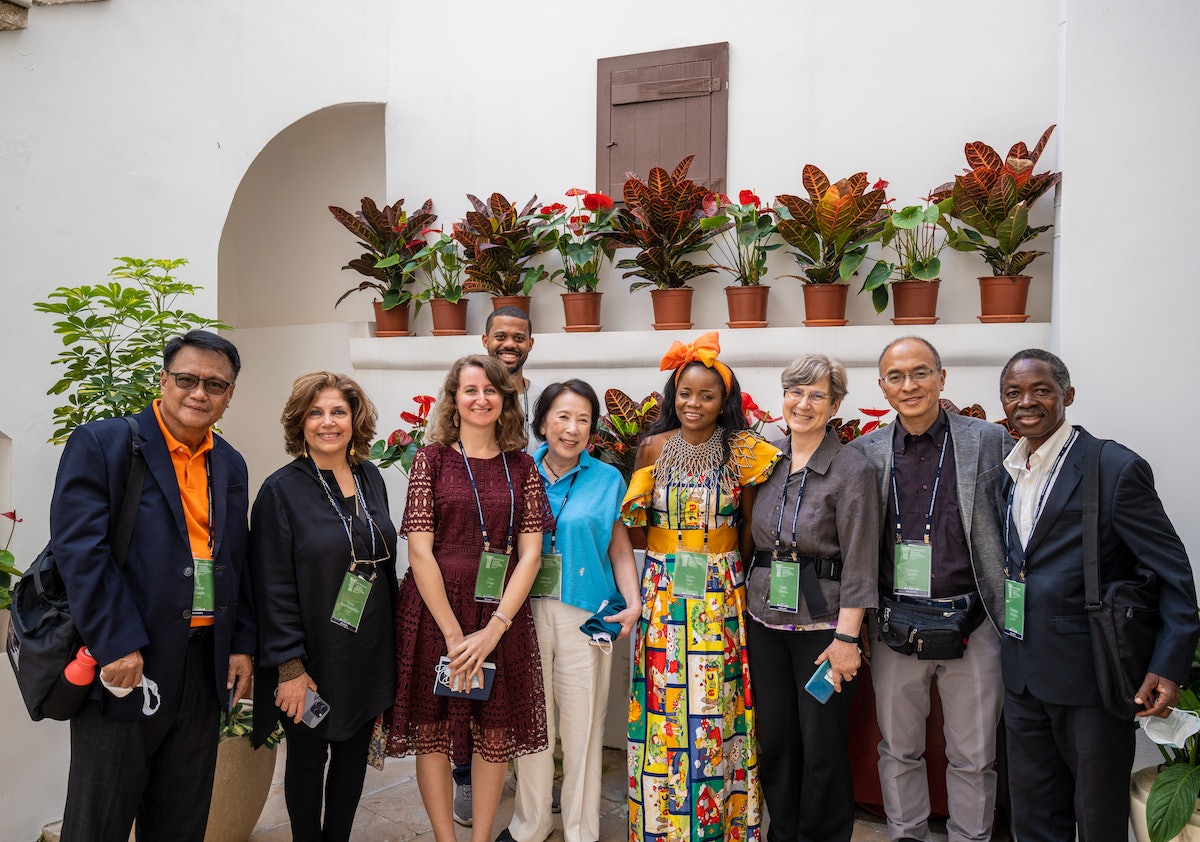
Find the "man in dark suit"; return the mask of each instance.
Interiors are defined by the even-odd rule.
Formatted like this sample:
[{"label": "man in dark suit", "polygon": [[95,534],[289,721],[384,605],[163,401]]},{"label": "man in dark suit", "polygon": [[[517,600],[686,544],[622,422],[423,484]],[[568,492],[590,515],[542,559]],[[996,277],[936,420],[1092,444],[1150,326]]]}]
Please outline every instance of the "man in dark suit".
[{"label": "man in dark suit", "polygon": [[890,840],[931,840],[928,818],[931,811],[924,755],[932,679],[936,677],[943,710],[947,762],[948,834],[949,842],[980,842],[990,839],[996,793],[996,738],[1003,697],[1000,680],[999,631],[1003,602],[1003,544],[997,515],[1004,478],[1002,459],[1013,443],[1002,426],[944,411],[938,401],[947,376],[935,347],[921,337],[904,337],[886,347],[879,360],[880,388],[898,416],[897,422],[851,442],[875,467],[881,495],[880,605],[891,602],[939,612],[966,610],[969,618],[960,631],[968,636],[965,651],[956,657],[925,658],[914,652],[902,654],[877,641],[872,649],[871,671],[880,730],[879,772]]},{"label": "man in dark suit", "polygon": [[193,330],[166,343],[160,397],[137,416],[145,475],[132,538],[122,570],[112,558],[111,544],[132,459],[129,425],[121,418],[88,423],[73,431],[61,457],[50,513],[53,549],[80,635],[102,669],[88,701],[71,722],[71,762],[62,840],[125,840],[136,816],[139,840],[203,840],[215,768],[220,709],[238,700],[247,690],[255,641],[247,564],[247,469],[241,456],[210,429],[230,403],[241,361],[234,345],[215,334]]},{"label": "man in dark suit", "polygon": [[[1073,842],[1077,837],[1088,842],[1126,842],[1129,811],[1128,780],[1134,756],[1133,722],[1115,717],[1103,709],[1094,669],[1089,623],[1085,608],[1083,562],[1083,469],[1086,453],[1101,443],[1083,429],[1065,424],[1065,408],[1073,403],[1075,392],[1063,361],[1049,352],[1031,348],[1015,354],[1001,373],[1001,399],[1009,422],[1023,437],[1004,463],[1012,479],[1005,513],[1008,557],[1006,611],[1002,650],[1009,779],[1016,832],[1022,842]],[[1179,682],[1186,679],[1200,627],[1191,568],[1186,552],[1161,505],[1148,464],[1129,449],[1109,441],[1101,452],[1099,471],[1099,565],[1101,592],[1107,582],[1135,578],[1135,567],[1154,571],[1160,584],[1160,627],[1147,674],[1135,698],[1144,707],[1136,716],[1167,715],[1179,696]]]}]

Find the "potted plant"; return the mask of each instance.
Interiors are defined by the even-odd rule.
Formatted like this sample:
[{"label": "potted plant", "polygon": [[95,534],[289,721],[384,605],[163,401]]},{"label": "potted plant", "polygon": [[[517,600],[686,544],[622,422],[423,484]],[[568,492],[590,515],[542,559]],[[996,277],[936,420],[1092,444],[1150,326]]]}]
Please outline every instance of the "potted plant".
[{"label": "potted plant", "polygon": [[931,324],[937,322],[936,309],[941,267],[940,255],[954,236],[948,216],[953,205],[953,198],[948,196],[935,203],[932,195],[926,197],[924,205],[907,206],[897,211],[884,210],[885,220],[879,243],[893,255],[893,260],[878,260],[865,279],[860,292],[871,292],[874,309],[879,314],[888,306],[890,286],[895,294],[895,316],[890,320],[896,325]]},{"label": "potted plant", "polygon": [[750,190],[741,190],[737,204],[722,194],[709,193],[703,203],[705,216],[700,225],[711,233],[726,262],[719,267],[732,274],[736,284],[725,288],[730,321],[726,325],[731,328],[767,327],[766,312],[770,287],[761,282],[766,272],[767,254],[780,247],[782,243],[767,244],[776,233],[774,208],[761,208],[761,199]]},{"label": "potted plant", "polygon": [[661,409],[662,395],[654,391],[637,403],[620,389],[612,388],[605,391],[604,404],[608,412],[599,418],[593,443],[593,456],[619,469],[627,484],[633,475],[638,445],[645,430],[658,419]]},{"label": "potted plant", "polygon": [[979,141],[966,144],[964,149],[970,169],[934,194],[938,201],[948,192],[953,199],[952,215],[966,226],[952,236],[951,247],[961,251],[978,251],[992,270],[993,277],[980,277],[982,322],[1025,322],[1028,318],[1025,312],[1030,277],[1021,273],[1044,251],[1022,250],[1023,246],[1052,226],[1029,226],[1028,213],[1035,201],[1060,182],[1062,173],[1033,171],[1055,127],[1051,124],[1031,151],[1022,141],[1014,144],[1004,159],[991,147]]},{"label": "potted plant", "polygon": [[354,292],[374,290],[382,300],[375,302],[376,336],[408,336],[408,304],[413,296],[406,286],[410,279],[403,271],[403,267],[424,244],[424,233],[436,219],[430,198],[411,216],[402,209],[404,199],[380,210],[372,199],[363,196],[360,211],[353,214],[337,206],[329,206],[329,211],[344,227],[357,237],[364,253],[341,268],[354,270],[368,279],[342,293],[335,303],[335,307]]},{"label": "potted plant", "polygon": [[809,199],[785,194],[777,197],[778,231],[785,241],[795,249],[792,254],[801,267],[802,275],[788,275],[804,281],[806,326],[840,326],[845,324],[846,281],[855,273],[865,254],[867,245],[880,237],[885,220],[880,213],[886,199],[886,182],[878,181],[869,191],[866,172],[861,172],[832,183],[818,167],[810,163],[803,168],[802,180]]},{"label": "potted plant", "polygon": [[710,233],[699,224],[703,216],[703,200],[710,191],[686,177],[694,156],[687,156],[670,173],[660,167],[653,167],[646,182],[632,175],[623,186],[624,206],[612,220],[612,231],[607,235],[617,246],[638,248],[636,257],[619,260],[616,268],[627,269],[622,278],[636,277],[642,279],[630,283],[630,293],[650,286],[655,316],[654,329],[688,329],[693,325],[690,317],[692,290],[688,283],[691,279],[713,271],[718,266],[691,262],[687,256],[709,249]]},{"label": "potted plant", "polygon": [[253,702],[245,699],[238,702],[227,715],[223,710],[220,715],[220,735],[209,816],[204,842],[233,842],[247,839],[253,831],[268,797],[273,777],[278,745],[285,735],[279,724],[258,749],[253,749],[251,742],[253,727]]},{"label": "potted plant", "polygon": [[419,273],[424,279],[423,286],[412,296],[414,303],[414,317],[424,303],[430,303],[432,315],[434,336],[466,335],[466,315],[468,300],[463,298],[464,286],[462,279],[464,268],[460,247],[455,239],[443,232],[438,232],[437,240],[427,243],[413,255],[403,269],[406,276],[412,277]]},{"label": "potted plant", "polygon": [[615,209],[614,201],[602,192],[590,192],[575,186],[564,195],[575,200],[574,214],[563,203],[555,203],[542,208],[540,214],[555,231],[555,246],[562,259],[563,268],[552,274],[551,280],[561,275],[565,291],[562,295],[565,321],[564,330],[568,332],[595,332],[601,329],[599,316],[602,293],[598,292],[599,274],[605,263],[612,260],[618,246],[604,235],[610,231]]},{"label": "potted plant", "polygon": [[537,203],[536,194],[520,211],[500,193],[493,193],[486,204],[470,193],[467,197],[475,209],[467,213],[463,221],[455,224],[451,236],[464,247],[463,259],[467,280],[464,286],[465,293],[484,292],[492,295],[495,308],[515,303],[528,313],[532,286],[549,275],[543,265],[529,266],[532,259],[555,247],[555,230],[533,211]]}]

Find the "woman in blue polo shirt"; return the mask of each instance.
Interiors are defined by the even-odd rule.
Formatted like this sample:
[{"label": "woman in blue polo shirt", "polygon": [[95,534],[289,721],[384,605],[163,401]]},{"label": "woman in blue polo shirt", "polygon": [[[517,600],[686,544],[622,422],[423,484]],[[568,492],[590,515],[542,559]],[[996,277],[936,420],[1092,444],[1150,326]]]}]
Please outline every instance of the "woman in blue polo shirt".
[{"label": "woman in blue polo shirt", "polygon": [[599,838],[599,820],[602,742],[611,668],[610,647],[597,646],[579,627],[619,590],[628,607],[617,613],[602,613],[604,619],[620,625],[622,638],[630,632],[641,612],[638,574],[628,533],[617,517],[626,486],[618,470],[586,453],[599,417],[599,401],[591,386],[577,378],[547,386],[537,401],[531,430],[543,443],[533,455],[543,478],[557,528],[544,536],[542,572],[530,595],[543,672],[550,748],[517,758],[517,789],[512,823],[497,838],[497,842],[540,842],[550,835],[556,711],[563,756],[561,810],[565,842],[596,842]]}]

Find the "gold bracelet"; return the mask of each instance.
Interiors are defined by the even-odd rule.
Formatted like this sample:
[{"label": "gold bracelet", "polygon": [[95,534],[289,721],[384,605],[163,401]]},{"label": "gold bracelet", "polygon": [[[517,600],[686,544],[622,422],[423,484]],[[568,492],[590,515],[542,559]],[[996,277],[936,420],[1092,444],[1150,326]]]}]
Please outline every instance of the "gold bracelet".
[{"label": "gold bracelet", "polygon": [[512,626],[512,619],[506,616],[498,610],[495,610],[492,616],[500,620],[505,626],[507,631]]}]

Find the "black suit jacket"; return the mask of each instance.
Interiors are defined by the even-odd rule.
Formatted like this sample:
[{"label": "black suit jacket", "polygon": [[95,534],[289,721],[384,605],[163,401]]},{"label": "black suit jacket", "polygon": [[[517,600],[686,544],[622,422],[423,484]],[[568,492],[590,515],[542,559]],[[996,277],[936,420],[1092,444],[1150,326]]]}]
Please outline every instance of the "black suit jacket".
[{"label": "black suit jacket", "polygon": [[[1093,706],[1100,704],[1093,662],[1089,624],[1085,611],[1082,538],[1083,466],[1086,452],[1100,442],[1080,427],[1080,435],[1067,456],[1026,548],[1026,607],[1024,640],[1003,635],[1002,664],[1005,686],[1014,693],[1027,691],[1043,702],[1062,705]],[[1154,487],[1151,469],[1145,460],[1116,442],[1107,442],[1102,452],[1099,474],[1099,560],[1101,591],[1108,582],[1133,578],[1138,565],[1157,574],[1161,589],[1160,602],[1161,626],[1148,672],[1185,684],[1200,629],[1191,567],[1185,550],[1163,508]],[[1020,542],[1013,528],[1009,541]]]},{"label": "black suit jacket", "polygon": [[[60,460],[49,516],[54,555],[65,584],[72,615],[84,641],[101,666],[140,649],[146,674],[158,684],[164,710],[178,701],[188,641],[193,593],[192,556],[179,488],[169,452],[151,406],[137,415],[146,471],[132,538],[123,570],[113,560],[110,545],[128,477],[131,455],[129,425],[121,417],[82,425],[71,434]],[[222,438],[214,436],[211,464],[213,494],[215,611],[213,676],[219,699],[224,706],[230,653],[254,654],[256,637],[247,563],[247,470],[243,458]],[[91,692],[101,703],[105,716],[116,719],[141,719],[142,692],[136,691],[119,700],[96,683]]]}]

